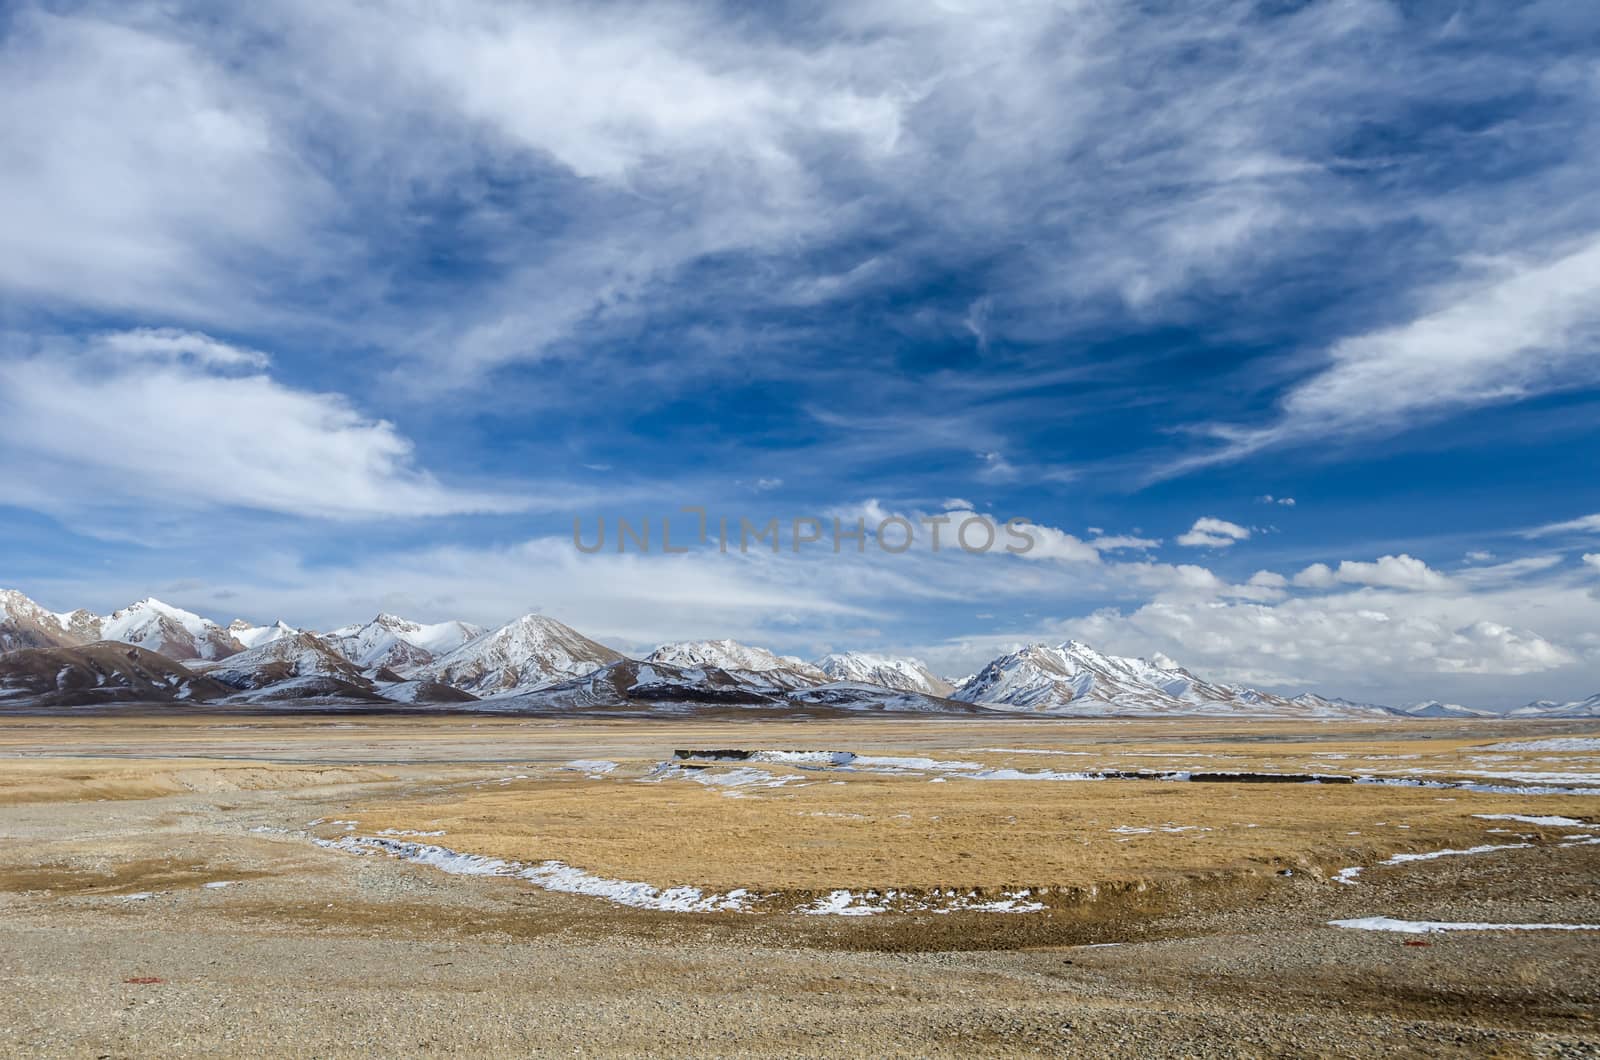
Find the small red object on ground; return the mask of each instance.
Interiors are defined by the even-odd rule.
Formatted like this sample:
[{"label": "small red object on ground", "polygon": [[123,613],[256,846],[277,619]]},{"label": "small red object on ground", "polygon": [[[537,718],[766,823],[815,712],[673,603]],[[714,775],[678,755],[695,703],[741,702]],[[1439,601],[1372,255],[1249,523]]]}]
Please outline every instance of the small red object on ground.
[{"label": "small red object on ground", "polygon": [[1409,939],[1404,942],[1404,945],[1410,947],[1426,947],[1431,946],[1431,943],[1422,940],[1414,939]]},{"label": "small red object on ground", "polygon": [[167,981],[159,977],[149,976],[143,977],[132,977],[124,979],[124,984],[143,985],[162,984]]}]

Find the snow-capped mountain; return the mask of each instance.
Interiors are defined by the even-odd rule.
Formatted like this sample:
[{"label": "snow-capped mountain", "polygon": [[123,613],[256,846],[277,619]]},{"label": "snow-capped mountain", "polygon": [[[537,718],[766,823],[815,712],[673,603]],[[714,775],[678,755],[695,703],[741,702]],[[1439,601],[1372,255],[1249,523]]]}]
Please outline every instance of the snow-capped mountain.
[{"label": "snow-capped mountain", "polygon": [[176,660],[196,659],[215,660],[243,651],[244,646],[215,622],[152,598],[148,598],[115,612],[102,622],[97,639],[118,641],[138,646]]},{"label": "snow-capped mountain", "polygon": [[[1059,646],[1031,645],[993,661],[951,697],[958,700],[1001,707],[1081,716],[1212,714],[1239,716],[1325,716],[1333,701],[1301,703],[1259,691],[1204,681],[1164,656],[1154,661],[1108,655],[1074,640]],[[1356,708],[1347,713],[1367,713],[1367,708]]]},{"label": "snow-capped mountain", "polygon": [[52,613],[17,590],[0,589],[0,652],[29,648],[44,648],[73,646],[99,639],[100,618],[90,612],[81,610],[69,613]]},{"label": "snow-capped mountain", "polygon": [[1330,698],[1315,693],[1307,692],[1293,697],[1290,701],[1305,710],[1308,716],[1325,717],[1346,717],[1356,714],[1370,715],[1377,717],[1399,713],[1393,709],[1379,705],[1362,703],[1336,697]]},{"label": "snow-capped mountain", "polygon": [[953,686],[935,675],[918,659],[858,652],[829,654],[817,660],[813,665],[835,681],[865,683],[902,691],[916,692],[943,697],[954,691]]},{"label": "snow-capped mountain", "polygon": [[1496,717],[1493,712],[1468,708],[1458,704],[1450,704],[1433,700],[1413,704],[1398,710],[1402,715],[1418,718],[1471,718]]},{"label": "snow-capped mountain", "polygon": [[825,683],[832,679],[829,674],[798,658],[779,656],[768,650],[726,639],[722,640],[669,643],[656,648],[644,661],[686,669],[713,667],[727,671],[753,673],[772,671],[788,671],[812,683]]},{"label": "snow-capped mountain", "polygon": [[255,626],[241,619],[236,619],[227,626],[227,632],[246,649],[255,648],[282,638],[294,636],[301,632],[280,620],[269,626]]},{"label": "snow-capped mountain", "polygon": [[1518,718],[1600,718],[1600,693],[1582,700],[1563,703],[1548,701],[1535,701],[1510,711],[1507,717]]},{"label": "snow-capped mountain", "polygon": [[384,612],[366,624],[341,627],[325,635],[327,642],[345,658],[366,670],[387,668],[403,676],[428,664],[484,634],[483,628],[457,621],[425,625]]},{"label": "snow-capped mountain", "polygon": [[623,658],[621,654],[582,635],[559,621],[532,613],[470,641],[410,675],[418,679],[440,683],[481,696],[518,693],[586,674]]},{"label": "snow-capped mountain", "polygon": [[983,713],[984,708],[953,704],[945,699],[872,685],[836,683],[796,685],[797,675],[788,669],[728,670],[712,666],[679,667],[667,663],[624,659],[592,672],[512,697],[498,697],[488,709],[668,715],[688,715],[709,711],[745,710],[779,712],[789,717],[870,713]]},{"label": "snow-capped mountain", "polygon": [[216,659],[240,651],[245,646],[215,622],[152,598],[135,603],[104,618],[84,609],[54,614],[16,590],[0,590],[0,651],[31,647],[69,647],[101,641],[118,641],[160,653],[170,659]]},{"label": "snow-capped mountain", "polygon": [[0,704],[20,698],[40,706],[90,706],[102,703],[200,701],[220,699],[233,690],[211,679],[196,674],[166,656],[133,646],[104,641],[82,646],[20,649],[0,656]]},{"label": "snow-capped mountain", "polygon": [[212,664],[196,663],[193,669],[235,689],[259,689],[294,678],[317,677],[335,678],[367,691],[371,690],[371,683],[356,666],[333,649],[325,640],[313,633],[299,633],[270,641]]}]

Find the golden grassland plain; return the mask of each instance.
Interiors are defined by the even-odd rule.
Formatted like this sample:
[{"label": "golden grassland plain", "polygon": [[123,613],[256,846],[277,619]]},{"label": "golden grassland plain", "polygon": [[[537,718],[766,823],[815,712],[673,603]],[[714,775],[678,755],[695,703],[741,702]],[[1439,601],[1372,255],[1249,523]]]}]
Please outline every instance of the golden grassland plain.
[{"label": "golden grassland plain", "polygon": [[[278,1052],[335,1056],[393,1044],[394,1027],[410,1028],[410,1045],[466,1053],[595,1052],[1177,1055],[1473,1053],[1600,1055],[1600,932],[1448,935],[1419,940],[1325,927],[1335,917],[1600,923],[1600,843],[1600,795],[1467,790],[1461,784],[1579,789],[1600,774],[1600,725],[1590,722],[1283,723],[898,719],[662,721],[471,716],[216,716],[134,712],[0,720],[0,976],[14,988],[0,1004],[0,1055]],[[625,908],[596,897],[545,892],[522,880],[461,877],[380,854],[358,856],[311,841],[386,834],[526,865],[554,861],[612,880],[765,894],[755,913],[677,913]],[[1001,894],[1027,888],[1039,912],[811,918],[790,911],[830,890]],[[1448,786],[1065,778],[1103,772],[1363,776]],[[674,759],[674,750],[846,751],[873,758],[850,764]],[[1389,857],[1477,847],[1498,849],[1385,868]],[[238,1003],[202,1018],[185,1006],[225,995]],[[1357,887],[1332,877],[1361,865]]]}]

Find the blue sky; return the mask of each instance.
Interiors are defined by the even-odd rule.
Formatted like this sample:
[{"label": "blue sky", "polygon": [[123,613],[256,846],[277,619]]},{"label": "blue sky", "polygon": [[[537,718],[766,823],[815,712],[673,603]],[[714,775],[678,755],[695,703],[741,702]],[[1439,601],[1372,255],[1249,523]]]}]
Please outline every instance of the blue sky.
[{"label": "blue sky", "polygon": [[[385,610],[494,624],[536,608],[628,650],[675,639],[728,635],[803,655],[850,647],[909,652],[957,674],[1016,644],[1077,636],[1122,654],[1164,653],[1209,676],[1393,702],[1435,697],[1493,706],[1600,691],[1600,196],[1600,10],[1572,3],[990,3],[877,0],[831,5],[421,3],[211,5],[177,2],[8,4],[0,20],[0,433],[0,579],[53,607],[111,608],[151,593],[208,615],[327,627]],[[572,520],[661,519],[687,504],[750,520],[965,513],[1029,520],[1046,545],[1027,557],[954,553],[582,555],[571,546]]]}]

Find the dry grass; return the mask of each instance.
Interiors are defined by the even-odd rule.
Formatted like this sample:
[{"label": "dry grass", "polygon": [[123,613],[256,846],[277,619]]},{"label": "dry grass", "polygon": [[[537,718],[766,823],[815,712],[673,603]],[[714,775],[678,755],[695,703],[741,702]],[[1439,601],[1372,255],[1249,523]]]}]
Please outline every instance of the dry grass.
[{"label": "dry grass", "polygon": [[[1396,853],[1519,840],[1487,830],[1507,823],[1475,819],[1474,813],[1528,813],[1527,797],[1342,785],[1267,785],[1142,782],[931,781],[917,777],[794,773],[780,769],[773,772],[800,778],[781,788],[723,790],[682,779],[656,784],[631,779],[532,779],[431,796],[373,800],[349,811],[363,835],[384,829],[447,833],[428,841],[462,851],[529,862],[560,860],[597,874],[664,885],[689,884],[715,890],[900,889],[1038,887],[1085,889],[1175,875],[1198,877],[1216,873],[1267,875],[1286,867],[1315,872],[1371,863]],[[1582,797],[1540,798],[1538,813],[1600,817],[1594,800]],[[1533,826],[1512,824],[1519,833],[1539,833]]]},{"label": "dry grass", "polygon": [[[17,755],[0,771],[0,803],[154,798],[193,792],[322,790],[356,802],[340,812],[365,834],[387,829],[448,833],[434,841],[457,850],[531,862],[560,860],[597,874],[657,884],[802,892],[823,890],[1042,887],[1084,891],[1215,876],[1267,876],[1286,868],[1314,874],[1375,862],[1396,853],[1519,841],[1494,827],[1540,836],[1537,827],[1476,819],[1474,813],[1537,813],[1596,819],[1600,799],[1580,796],[1529,797],[1414,788],[1319,785],[969,780],[761,766],[785,786],[721,788],[682,778],[639,782],[677,747],[828,749],[961,760],[1026,771],[1116,769],[1293,772],[1490,780],[1479,773],[1600,773],[1597,753],[1489,752],[1495,742],[1595,732],[1594,724],[1416,723],[1041,722],[904,719],[839,722],[730,721],[658,722],[441,716],[308,718],[275,716],[202,718],[158,715],[0,721],[0,755]],[[576,758],[618,761],[618,772],[598,781],[561,767]]]}]

